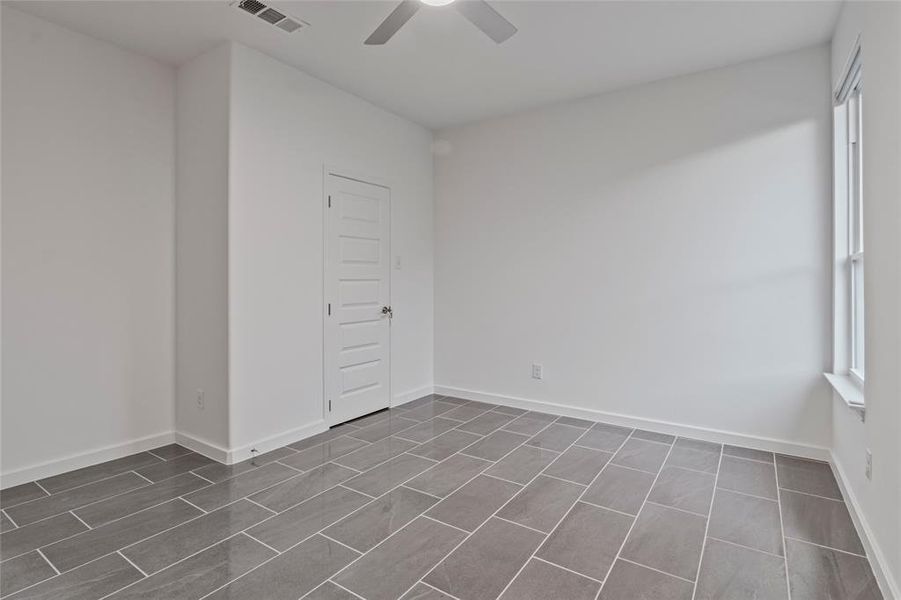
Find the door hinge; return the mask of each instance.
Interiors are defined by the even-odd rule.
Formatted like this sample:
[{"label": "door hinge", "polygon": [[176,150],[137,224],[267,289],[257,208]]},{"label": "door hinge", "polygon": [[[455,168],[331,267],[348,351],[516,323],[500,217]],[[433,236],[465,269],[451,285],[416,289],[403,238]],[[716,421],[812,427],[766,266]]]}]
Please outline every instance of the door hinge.
[{"label": "door hinge", "polygon": [[332,404],[331,400],[329,400],[328,405],[329,408],[328,409],[330,413],[332,410]]},{"label": "door hinge", "polygon": [[330,194],[328,197],[328,207],[331,208],[332,204],[332,200]]}]

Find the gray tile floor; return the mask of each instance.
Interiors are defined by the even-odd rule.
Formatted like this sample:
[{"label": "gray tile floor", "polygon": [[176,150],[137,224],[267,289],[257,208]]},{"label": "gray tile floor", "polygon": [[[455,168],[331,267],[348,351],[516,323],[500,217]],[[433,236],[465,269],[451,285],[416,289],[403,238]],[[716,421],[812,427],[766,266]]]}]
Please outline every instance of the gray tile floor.
[{"label": "gray tile floor", "polygon": [[520,600],[541,599],[568,600],[768,600],[879,599],[880,592],[828,464],[770,453],[432,395],[397,409],[374,414],[244,463],[225,467],[176,444],[0,491],[0,597],[18,599],[212,599]]}]

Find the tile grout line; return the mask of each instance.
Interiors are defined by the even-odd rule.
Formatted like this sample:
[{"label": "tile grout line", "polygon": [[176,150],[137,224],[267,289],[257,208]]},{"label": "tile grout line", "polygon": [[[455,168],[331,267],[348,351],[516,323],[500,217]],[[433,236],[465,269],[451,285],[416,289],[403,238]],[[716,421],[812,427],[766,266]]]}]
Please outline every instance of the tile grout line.
[{"label": "tile grout line", "polygon": [[784,556],[779,554],[752,547],[729,540],[709,535],[709,539],[748,550],[784,560]]},{"label": "tile grout line", "polygon": [[723,445],[720,445],[720,453],[718,459],[717,471],[714,483],[714,494],[711,500],[706,520],[704,534],[698,566],[696,570],[695,575],[692,596],[692,600],[695,600],[697,593],[698,583],[707,543],[710,523],[715,499],[715,491],[717,488],[723,460]]},{"label": "tile grout line", "polygon": [[541,557],[535,556],[529,560],[533,560],[541,562],[571,573],[578,576],[578,577],[587,579],[595,582],[602,586],[604,582],[595,578],[576,571],[570,568],[557,564],[550,560]]},{"label": "tile grout line", "polygon": [[[623,440],[614,452],[612,452],[610,457],[598,471],[587,486],[581,492],[573,503],[545,536],[543,540],[538,544],[529,557],[501,591],[497,598],[498,599],[503,595],[538,552],[565,519],[567,518],[590,488],[611,463],[617,454],[624,446],[634,432],[634,428]],[[567,447],[561,454],[561,457],[567,451],[574,446],[576,442],[586,435],[591,429],[586,430]],[[540,473],[528,483],[530,484],[542,474]],[[596,595],[599,594],[604,584],[601,585]],[[554,462],[541,470],[543,471],[550,467]]]},{"label": "tile grout line", "polygon": [[0,513],[1,511],[5,517],[12,523],[15,529],[19,529],[19,526],[12,517],[10,517],[5,508],[4,509],[0,509]]},{"label": "tile grout line", "polygon": [[785,491],[796,494],[812,497],[830,501],[840,503],[847,505],[843,499],[838,499],[802,491],[792,489],[788,488],[779,488]]},{"label": "tile grout line", "polygon": [[90,530],[95,529],[87,523],[76,514],[75,514],[74,510],[70,510],[69,513],[86,527]]},{"label": "tile grout line", "polygon": [[330,583],[352,595],[352,596],[361,600],[365,600],[363,597],[344,587],[330,580],[327,580],[303,596],[302,598],[307,598],[311,594],[317,589],[326,583]]},{"label": "tile grout line", "polygon": [[[201,511],[202,514],[208,514],[213,511],[208,511],[202,508],[191,502],[182,496],[179,496],[178,499],[179,499],[191,506]],[[199,488],[202,489],[206,489],[204,488]],[[227,506],[229,505],[224,505]]]},{"label": "tile grout line", "polygon": [[[42,486],[38,480],[35,480],[34,482],[36,486],[42,490],[47,496],[51,496],[52,495],[43,485]],[[19,503],[22,504],[24,503]]]},{"label": "tile grout line", "polygon": [[39,547],[36,551],[51,567],[57,575],[58,575],[62,574],[60,572],[54,564],[48,559],[40,548]]},{"label": "tile grout line", "polygon": [[663,575],[683,581],[689,584],[695,583],[683,577],[675,575],[647,565],[645,565],[636,561],[628,559],[622,557],[618,557],[617,560],[618,560],[656,572]]},{"label": "tile grout line", "polygon": [[[146,477],[134,470],[128,472],[134,473],[137,476],[146,481],[151,485],[155,483]],[[166,479],[162,480],[160,481],[166,481],[164,480]]]},{"label": "tile grout line", "polygon": [[129,559],[119,550],[114,553],[120,556],[140,573],[145,579],[149,576],[144,571],[133,562]]},{"label": "tile grout line", "polygon": [[249,495],[243,498],[252,504],[257,506],[271,513],[272,513],[273,516],[279,514],[278,512],[267,507],[251,499]]},{"label": "tile grout line", "polygon": [[860,554],[845,550],[797,538],[790,536],[785,536],[785,539],[817,547],[828,550],[855,557],[869,559],[865,554]]},{"label": "tile grout line", "polygon": [[[244,573],[240,576],[232,580],[213,590],[212,590],[200,598],[199,600],[202,600],[213,594],[226,587],[248,575],[259,568],[275,559],[282,554],[289,551],[294,548],[317,535],[321,535],[323,531],[334,524],[335,523],[329,523],[329,524],[322,528],[318,531],[300,540],[294,544],[289,547],[285,550],[274,557],[271,558],[263,562],[251,569]],[[346,565],[327,579],[327,581],[332,581],[330,582],[335,583],[332,579],[348,568],[359,560],[364,556],[370,552],[371,552],[382,545],[397,534],[405,528],[402,527],[395,532],[388,536],[377,544],[365,552],[360,554],[361,555],[357,557],[352,561]],[[340,518],[336,521],[334,522],[337,522],[358,511],[366,506],[372,503],[367,503],[367,504],[352,512],[345,516]],[[256,541],[259,541],[254,537],[248,533],[246,533],[247,529],[250,529],[252,526],[242,531],[238,533],[243,533],[252,539]],[[395,487],[398,487],[405,484],[419,475],[418,472],[416,475],[412,476],[407,480],[406,480],[397,486]],[[470,480],[463,484],[464,485],[473,479],[474,479],[479,476],[478,475],[478,474],[471,478]],[[263,521],[263,522],[267,521],[270,519],[275,518],[275,515]],[[371,468],[374,468],[382,464],[383,463],[379,463],[379,464]],[[281,514],[290,509],[286,509],[279,514]],[[302,502],[294,505],[295,506],[302,504]],[[346,487],[344,485],[338,484],[342,487]],[[509,452],[511,452],[516,449],[515,447],[514,449]],[[472,443],[476,443],[480,440],[476,440],[478,441]],[[338,463],[334,463],[340,465],[338,466],[342,466]],[[487,465],[485,469],[489,468]],[[506,457],[506,455],[503,457],[502,458]],[[350,490],[353,491],[357,491],[355,490]],[[388,436],[386,437],[390,437],[392,436]],[[484,437],[486,436],[482,436],[480,437]],[[386,462],[388,461],[384,461],[382,462]],[[332,487],[336,487],[338,486],[334,486]],[[347,488],[345,489],[349,489],[351,488]],[[392,490],[394,489],[396,488],[392,488]],[[257,525],[256,523],[254,526]],[[435,436],[438,437],[440,436]],[[519,446],[516,447],[518,448]],[[353,451],[354,452],[357,450]],[[391,491],[390,489],[389,492]],[[186,559],[181,559],[184,560]]]},{"label": "tile grout line", "polygon": [[[690,515],[707,519],[709,519],[709,513],[707,515],[674,506],[663,504],[662,503],[650,500],[646,500],[646,504],[650,504],[651,505],[669,509],[684,513]],[[711,506],[712,504],[712,497],[711,499]]]},{"label": "tile grout line", "polygon": [[783,563],[787,592],[787,596],[788,600],[792,599],[791,586],[789,578],[788,559],[787,545],[782,512],[782,491],[780,485],[778,463],[774,457],[774,474],[776,482],[777,498],[777,507],[779,515],[782,549],[783,547]]},{"label": "tile grout line", "polygon": [[773,498],[769,498],[733,489],[721,487],[716,487],[715,491],[719,490],[725,492],[766,501],[778,504],[778,500]]},{"label": "tile grout line", "polygon": [[[670,446],[652,483],[645,495],[639,508],[631,523],[629,528],[621,543],[616,555],[607,571],[604,578],[605,584],[616,564],[616,561],[620,559],[622,551],[630,536],[644,508],[651,493],[659,478],[659,476],[667,462],[679,438],[676,438]],[[603,589],[603,585],[596,595],[598,599]]]}]

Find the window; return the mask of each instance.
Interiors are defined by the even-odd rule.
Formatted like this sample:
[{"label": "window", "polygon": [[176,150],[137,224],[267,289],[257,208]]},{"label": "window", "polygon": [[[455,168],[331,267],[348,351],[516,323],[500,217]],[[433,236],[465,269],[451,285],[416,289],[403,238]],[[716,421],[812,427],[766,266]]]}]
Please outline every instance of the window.
[{"label": "window", "polygon": [[862,389],[865,377],[864,247],[863,208],[863,141],[862,137],[863,93],[859,46],[853,55],[843,81],[835,95],[834,130],[835,175],[834,184],[835,208],[835,289],[834,293],[835,315],[835,374],[843,375]]}]

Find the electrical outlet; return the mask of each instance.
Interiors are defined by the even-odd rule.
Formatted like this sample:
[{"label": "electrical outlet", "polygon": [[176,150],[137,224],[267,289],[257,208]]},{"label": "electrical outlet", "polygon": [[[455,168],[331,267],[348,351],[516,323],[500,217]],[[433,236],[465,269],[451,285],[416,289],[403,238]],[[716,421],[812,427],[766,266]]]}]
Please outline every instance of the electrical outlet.
[{"label": "electrical outlet", "polygon": [[532,378],[538,380],[543,380],[543,368],[541,364],[532,363]]},{"label": "electrical outlet", "polygon": [[196,405],[199,410],[203,410],[205,407],[205,395],[204,390],[198,389],[196,392]]},{"label": "electrical outlet", "polygon": [[866,449],[865,475],[868,480],[872,480],[872,453],[870,449]]}]

